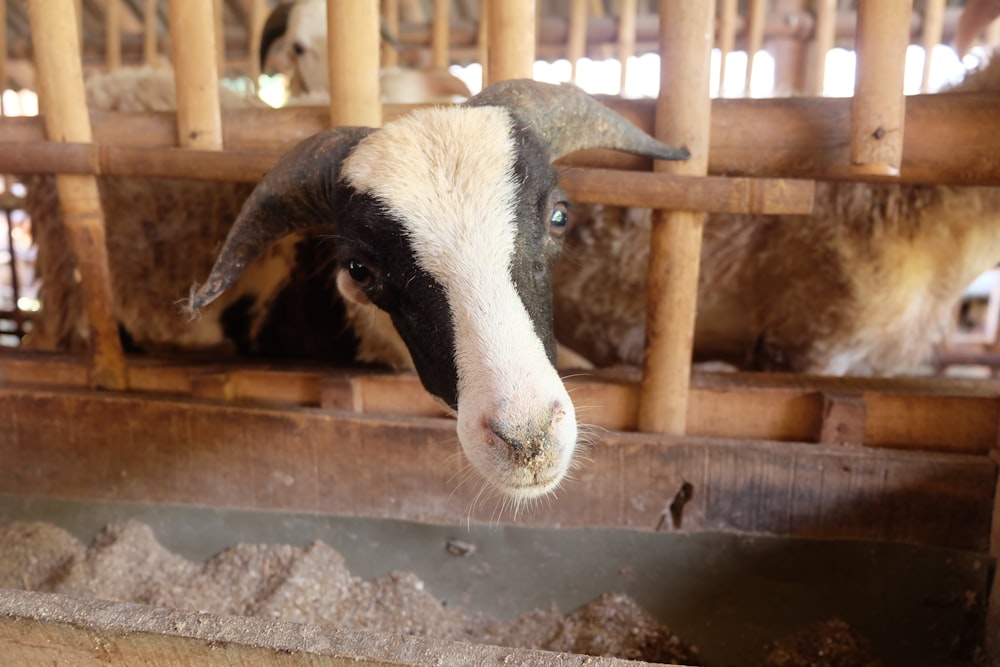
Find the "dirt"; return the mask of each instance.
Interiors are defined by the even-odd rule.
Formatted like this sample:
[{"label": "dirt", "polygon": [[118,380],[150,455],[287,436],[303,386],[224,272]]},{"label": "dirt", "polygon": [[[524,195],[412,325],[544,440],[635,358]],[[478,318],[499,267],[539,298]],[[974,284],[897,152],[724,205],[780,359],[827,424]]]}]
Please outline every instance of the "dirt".
[{"label": "dirt", "polygon": [[[344,629],[416,635],[467,642],[699,666],[698,649],[676,635],[627,595],[608,592],[566,615],[555,608],[536,609],[506,620],[457,608],[435,598],[413,572],[396,571],[368,580],[351,575],[341,554],[320,540],[308,546],[237,544],[198,564],[163,548],[147,525],[131,521],[106,526],[87,547],[61,528],[44,522],[14,522],[0,528],[0,588],[14,588],[100,599],[136,602],[153,606],[226,615],[251,616],[312,624],[328,624]],[[868,641],[842,620],[834,618],[804,628],[765,647],[763,667],[882,667]],[[446,544],[451,554],[465,557],[475,552],[474,544]]]},{"label": "dirt", "polygon": [[55,525],[33,522],[15,522],[0,528],[0,588],[15,588],[226,615],[252,616],[304,623],[333,625],[340,628],[426,636],[460,641],[692,665],[700,664],[696,649],[678,637],[626,595],[612,593],[601,596],[567,615],[553,609],[538,609],[504,620],[450,606],[434,597],[414,573],[398,570],[370,580],[352,576],[339,552],[319,540],[308,546],[238,544],[198,564],[164,549],[147,525],[132,521],[109,525],[87,547]]}]

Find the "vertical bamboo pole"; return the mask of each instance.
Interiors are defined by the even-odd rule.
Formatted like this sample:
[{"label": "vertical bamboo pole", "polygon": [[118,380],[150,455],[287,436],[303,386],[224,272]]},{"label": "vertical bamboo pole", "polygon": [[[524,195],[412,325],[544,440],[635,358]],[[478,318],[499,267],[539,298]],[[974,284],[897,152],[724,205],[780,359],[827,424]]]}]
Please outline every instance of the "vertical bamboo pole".
[{"label": "vertical bamboo pole", "polygon": [[621,64],[621,68],[619,94],[625,94],[626,88],[629,59],[634,56],[636,47],[637,19],[637,0],[621,0],[618,30],[618,57]]},{"label": "vertical bamboo pole", "polygon": [[84,25],[83,0],[75,0],[74,5],[76,14],[78,37],[77,43],[81,45],[81,56],[82,54],[82,47],[84,40]]},{"label": "vertical bamboo pole", "polygon": [[720,10],[717,41],[721,56],[719,78],[719,97],[724,97],[724,89],[726,77],[728,56],[734,49],[738,15],[738,0],[720,0]]},{"label": "vertical bamboo pole", "polygon": [[7,89],[8,81],[8,57],[7,34],[6,28],[7,22],[7,7],[6,0],[0,0],[0,26],[3,26],[0,30],[0,115],[3,115],[3,102],[2,97],[3,91]]},{"label": "vertical bamboo pole", "polygon": [[158,44],[158,19],[157,10],[158,4],[157,0],[146,0],[144,12],[144,23],[143,60],[145,64],[150,67],[155,67],[159,65]]},{"label": "vertical bamboo pole", "polygon": [[767,9],[767,0],[749,0],[746,34],[747,50],[747,61],[744,92],[745,97],[751,97],[751,86],[755,54],[762,49]]},{"label": "vertical bamboo pole", "polygon": [[[384,27],[393,38],[398,40],[400,29],[400,7],[399,0],[382,0],[381,5],[382,19]],[[399,65],[399,51],[390,44],[382,43],[381,54],[381,64],[383,68],[393,68]]]},{"label": "vertical bamboo pole", "polygon": [[[777,35],[766,39],[766,49],[774,57],[774,94],[778,96],[801,95],[805,89],[807,53],[807,46],[803,40],[793,35],[783,36]],[[777,16],[796,16],[806,13],[806,0],[772,0],[771,9]]]},{"label": "vertical bamboo pole", "polygon": [[481,86],[486,87],[489,82],[488,62],[489,58],[489,5],[491,0],[480,0],[479,13],[479,21],[477,39],[477,55],[481,68]]},{"label": "vertical bamboo pole", "polygon": [[[91,175],[57,175],[57,185],[68,237],[76,258],[90,331],[91,370],[90,381],[93,386],[109,389],[125,389],[127,382],[126,368],[113,307],[103,217],[96,178]],[[35,57],[41,91],[41,101],[45,105],[44,118],[48,138],[53,141],[90,143],[93,139],[84,90],[78,23],[73,0],[31,0],[28,4],[31,33],[47,37],[35,41]]]},{"label": "vertical bamboo pole", "polygon": [[521,2],[509,2],[505,0],[491,0],[487,5],[489,15],[488,62],[489,82],[494,83],[503,80],[521,78],[532,78],[535,55],[536,17],[536,4],[534,0],[525,0]]},{"label": "vertical bamboo pole", "polygon": [[188,0],[169,0],[169,20],[171,44],[174,61],[177,107],[178,139],[180,146],[205,150],[222,150],[222,135],[216,45],[215,47],[214,8],[210,2],[192,2]]},{"label": "vertical bamboo pole", "polygon": [[859,0],[857,26],[857,56],[855,93],[852,104],[851,137],[851,166],[855,173],[897,176],[902,155],[905,103],[903,91],[906,48],[908,44],[912,0]]},{"label": "vertical bamboo pole", "polygon": [[451,4],[450,0],[434,0],[432,24],[432,67],[439,69],[447,69],[450,63],[450,14]]},{"label": "vertical bamboo pole", "polygon": [[215,32],[214,41],[216,53],[215,60],[217,67],[217,74],[220,79],[224,76],[226,68],[226,52],[225,37],[224,14],[224,0],[213,0],[213,23]]},{"label": "vertical bamboo pole", "polygon": [[808,94],[821,96],[824,91],[827,53],[835,47],[837,0],[815,0],[814,4],[815,20],[815,35],[813,43],[813,53],[814,59],[807,89]]},{"label": "vertical bamboo pole", "polygon": [[984,41],[987,46],[991,46],[1000,43],[1000,19],[995,19],[990,23],[985,32]]},{"label": "vertical bamboo pole", "polygon": [[[656,211],[651,236],[646,328],[646,347],[639,410],[639,430],[681,435],[685,432],[690,378],[698,279],[704,213],[692,211]],[[660,140],[687,146],[693,155],[687,162],[656,162],[656,172],[689,175],[707,174],[711,103],[710,96],[711,54],[714,30],[714,3],[710,0],[660,0],[661,85],[656,112],[656,135]]]},{"label": "vertical bamboo pole", "polygon": [[328,45],[331,123],[333,127],[345,125],[379,127],[382,123],[382,106],[380,96],[380,33],[378,0],[327,0]]},{"label": "vertical bamboo pole", "polygon": [[262,37],[263,28],[267,18],[268,10],[267,0],[249,0],[248,24],[249,40],[249,64],[252,78],[256,86],[261,74],[261,67],[259,55]]},{"label": "vertical bamboo pole", "polygon": [[941,43],[943,34],[944,12],[946,0],[926,0],[923,24],[922,43],[925,53],[925,57],[921,85],[921,91],[925,93],[930,92],[930,79],[934,47]]},{"label": "vertical bamboo pole", "polygon": [[108,71],[115,71],[121,67],[121,0],[108,0],[105,4],[105,29],[106,65]]},{"label": "vertical bamboo pole", "polygon": [[569,9],[569,20],[566,56],[571,65],[571,82],[577,82],[579,60],[585,55],[588,12],[588,0],[572,0]]}]

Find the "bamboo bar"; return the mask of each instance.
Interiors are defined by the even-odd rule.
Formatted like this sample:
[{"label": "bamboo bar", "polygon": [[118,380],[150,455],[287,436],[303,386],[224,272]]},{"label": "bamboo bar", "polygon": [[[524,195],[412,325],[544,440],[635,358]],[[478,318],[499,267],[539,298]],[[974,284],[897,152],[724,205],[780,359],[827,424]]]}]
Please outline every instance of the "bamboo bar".
[{"label": "bamboo bar", "polygon": [[145,5],[143,21],[143,61],[147,66],[154,67],[159,64],[158,49],[158,31],[157,0],[146,0]]},{"label": "bamboo bar", "polygon": [[729,54],[734,51],[738,16],[738,0],[720,0],[717,42],[721,58],[720,62],[718,96],[725,97],[725,84],[727,69],[727,62]]},{"label": "bamboo bar", "polygon": [[532,78],[535,55],[535,34],[536,4],[534,0],[526,0],[522,2],[509,2],[501,0],[492,0],[487,3],[489,35],[488,40],[488,82],[493,83],[504,80],[522,78]]},{"label": "bamboo bar", "polygon": [[106,63],[108,71],[115,71],[121,67],[121,0],[106,0],[105,7],[105,29]]},{"label": "bamboo bar", "polygon": [[382,125],[382,111],[379,70],[380,56],[380,21],[378,0],[327,0],[327,17],[330,90],[330,123],[331,127],[344,126],[363,126],[378,127]]},{"label": "bamboo bar", "polygon": [[747,53],[747,61],[744,88],[744,96],[750,97],[755,53],[761,50],[763,44],[767,14],[767,0],[748,0],[746,33]]},{"label": "bamboo bar", "polygon": [[826,63],[827,55],[835,46],[837,15],[837,0],[815,0],[814,4],[815,20],[814,38],[812,44],[813,62],[807,90],[808,94],[818,96],[823,94],[825,87]]},{"label": "bamboo bar", "polygon": [[431,53],[431,64],[433,68],[447,69],[450,64],[450,14],[451,4],[450,0],[434,0],[432,26]]},{"label": "bamboo bar", "polygon": [[[678,208],[724,213],[757,214],[808,214],[811,210],[814,192],[814,181],[679,176],[614,170],[580,168],[565,171],[560,178],[561,185],[574,202],[665,208]],[[257,182],[276,162],[279,154],[274,152],[220,151],[199,151],[187,149],[104,145],[89,143],[0,143],[0,171],[27,174],[59,173],[171,178],[214,181]]]},{"label": "bamboo bar", "polygon": [[224,0],[212,0],[213,16],[213,22],[215,33],[215,38],[214,42],[216,51],[215,58],[219,79],[224,76],[226,65],[226,54],[225,33],[224,20],[225,22]]},{"label": "bamboo bar", "polygon": [[206,2],[190,2],[186,0],[169,0],[169,17],[171,44],[174,63],[177,104],[177,141],[181,147],[205,150],[221,150],[223,144],[219,95],[218,69],[215,65],[217,56],[215,45],[214,15],[213,4]]},{"label": "bamboo bar", "polygon": [[921,85],[921,92],[930,92],[930,77],[933,60],[933,53],[936,46],[942,43],[944,18],[944,11],[947,0],[926,0],[923,22],[922,43],[925,54]]},{"label": "bamboo bar", "polygon": [[860,0],[857,33],[857,56],[855,93],[852,102],[851,143],[851,169],[852,173],[898,176],[902,159],[905,100],[903,92],[906,48],[909,41],[908,31],[903,26],[909,26],[912,0]]},{"label": "bamboo bar", "polygon": [[[712,103],[709,173],[717,175],[825,180],[884,181],[886,176],[849,174],[851,106],[850,98],[801,97],[780,99],[717,99]],[[906,126],[912,130],[904,137],[904,160],[899,177],[893,182],[959,185],[1000,185],[1000,133],[995,132],[996,98],[994,93],[911,95],[906,103]],[[328,127],[329,111],[324,107],[291,107],[280,109],[245,109],[224,111],[224,141],[228,150],[284,153],[301,140]],[[174,113],[93,112],[94,137],[99,144],[130,146],[166,147],[176,145],[176,121]],[[582,151],[560,161],[560,166],[626,169],[650,169],[649,161],[609,151]],[[46,140],[41,117],[19,117],[0,119],[0,142],[25,142]],[[655,100],[625,100],[615,97],[602,97],[604,103],[647,132],[652,134]],[[413,109],[413,105],[385,105],[385,119],[390,120]]]},{"label": "bamboo bar", "polygon": [[[638,419],[640,430],[680,435],[685,432],[704,213],[697,211],[676,210],[655,212],[650,239],[650,258],[647,293],[646,344]],[[678,175],[702,176],[707,172],[711,110],[710,83],[713,34],[713,3],[709,1],[660,0],[661,48],[661,83],[656,115],[656,137],[665,142],[688,147],[692,156],[687,162],[656,162],[655,171]]]},{"label": "bamboo bar", "polygon": [[[382,0],[381,5],[381,9],[382,23],[388,34],[398,41],[400,29],[400,11],[399,0]],[[392,68],[399,66],[399,51],[393,45],[383,42],[381,50],[381,64],[383,68]]]},{"label": "bamboo bar", "polygon": [[264,25],[267,19],[268,9],[267,0],[249,0],[248,24],[247,28],[249,32],[249,61],[250,73],[256,89],[261,73],[261,64],[259,55]]},{"label": "bamboo bar", "polygon": [[620,7],[618,35],[618,56],[621,67],[619,94],[623,96],[626,92],[626,86],[628,74],[628,64],[630,59],[635,56],[636,44],[637,16],[637,0],[621,0]]},{"label": "bamboo bar", "polygon": [[489,55],[489,17],[490,13],[489,6],[492,0],[480,0],[479,14],[479,18],[476,36],[476,60],[481,64],[481,87],[486,87],[489,82],[489,71],[488,67]]},{"label": "bamboo bar", "polygon": [[[77,263],[90,331],[91,371],[90,381],[95,388],[126,389],[126,368],[114,313],[105,241],[104,222],[96,178],[88,175],[63,175],[57,177],[57,186],[67,232]],[[91,142],[92,134],[84,89],[76,17],[72,0],[33,0],[28,5],[32,34],[46,36],[37,43],[35,53],[47,134],[51,141]]]},{"label": "bamboo bar", "polygon": [[[779,97],[801,95],[805,91],[807,74],[807,42],[798,35],[774,36],[767,43],[767,50],[774,59],[774,79],[771,95]],[[806,0],[772,0],[771,11],[783,17],[795,26],[804,21],[801,17],[808,16]]]},{"label": "bamboo bar", "polygon": [[569,27],[566,56],[571,66],[571,81],[576,83],[578,78],[578,70],[579,60],[584,57],[586,46],[588,11],[588,0],[572,0],[569,6]]},{"label": "bamboo bar", "polygon": [[[8,81],[8,60],[7,29],[0,30],[0,117],[5,116],[3,105],[2,95],[3,91],[7,89]],[[7,7],[7,0],[0,0],[0,19],[6,27]]]}]

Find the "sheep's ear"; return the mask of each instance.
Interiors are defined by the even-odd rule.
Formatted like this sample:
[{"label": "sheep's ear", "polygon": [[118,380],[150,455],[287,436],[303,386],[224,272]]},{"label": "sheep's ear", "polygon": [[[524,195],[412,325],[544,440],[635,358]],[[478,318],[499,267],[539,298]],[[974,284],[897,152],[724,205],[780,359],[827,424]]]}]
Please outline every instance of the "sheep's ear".
[{"label": "sheep's ear", "polygon": [[501,106],[507,108],[536,133],[548,150],[550,162],[578,150],[597,148],[612,149],[661,160],[684,160],[691,156],[687,149],[674,147],[657,141],[577,87],[571,84],[553,85],[526,79],[518,79],[499,82],[488,87],[467,102],[467,106]]},{"label": "sheep's ear", "polygon": [[231,228],[218,258],[206,282],[194,288],[188,305],[190,310],[197,311],[212,302],[234,282],[246,267],[274,242],[294,232],[309,228],[337,226],[338,208],[335,201],[341,164],[361,139],[375,130],[371,128],[343,127],[323,132],[306,139],[282,157],[257,185]]}]

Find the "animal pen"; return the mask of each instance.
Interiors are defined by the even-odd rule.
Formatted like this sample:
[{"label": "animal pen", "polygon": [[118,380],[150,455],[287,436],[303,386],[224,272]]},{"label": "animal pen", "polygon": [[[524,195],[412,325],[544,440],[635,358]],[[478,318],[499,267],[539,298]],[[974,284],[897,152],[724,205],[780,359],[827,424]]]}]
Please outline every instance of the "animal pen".
[{"label": "animal pen", "polygon": [[[86,351],[5,349],[0,356],[0,518],[54,521],[88,539],[104,522],[137,516],[151,522],[168,545],[205,538],[188,552],[201,558],[238,540],[314,540],[339,527],[356,538],[357,563],[376,558],[363,546],[381,544],[393,567],[413,567],[406,552],[430,548],[404,539],[424,526],[436,548],[437,596],[511,616],[531,609],[505,599],[522,595],[541,607],[578,605],[597,594],[626,588],[673,630],[698,645],[705,665],[764,665],[763,642],[837,617],[870,642],[874,655],[854,662],[775,664],[1000,664],[1000,590],[992,577],[1000,547],[997,482],[1000,394],[998,381],[931,377],[854,377],[691,369],[704,213],[791,215],[810,213],[818,181],[862,181],[977,186],[1000,186],[1000,133],[995,132],[997,92],[903,96],[903,53],[912,39],[929,46],[951,40],[960,8],[943,2],[799,0],[612,2],[422,2],[426,25],[400,20],[400,0],[328,0],[330,106],[221,110],[219,73],[260,74],[256,56],[268,6],[265,1],[0,0],[9,33],[31,35],[30,43],[0,42],[0,89],[16,59],[35,62],[41,116],[0,118],[0,175],[54,174],[90,327]],[[600,98],[647,133],[691,151],[687,162],[656,162],[605,151],[582,151],[561,160],[560,184],[575,203],[653,208],[645,353],[641,373],[568,372],[565,385],[592,431],[578,468],[554,496],[516,509],[479,501],[475,484],[462,484],[454,426],[412,373],[259,360],[125,354],[112,295],[98,178],[114,176],[256,183],[293,144],[330,126],[380,126],[413,108],[381,101],[378,69],[399,55],[380,46],[380,17],[386,32],[437,67],[478,60],[489,83],[532,76],[534,59],[612,53],[622,59],[650,47],[662,55],[658,99]],[[265,618],[241,618],[20,590],[1,590],[0,651],[11,664],[373,664],[627,664],[611,658],[507,648],[471,636],[464,641],[346,630]],[[857,45],[855,97],[710,98],[710,50],[758,52],[766,39],[776,58],[778,79],[804,93],[822,80],[823,54],[837,42]],[[87,112],[83,72],[152,63],[171,52],[176,79],[176,113]],[[369,537],[369,522],[391,533]]]}]

